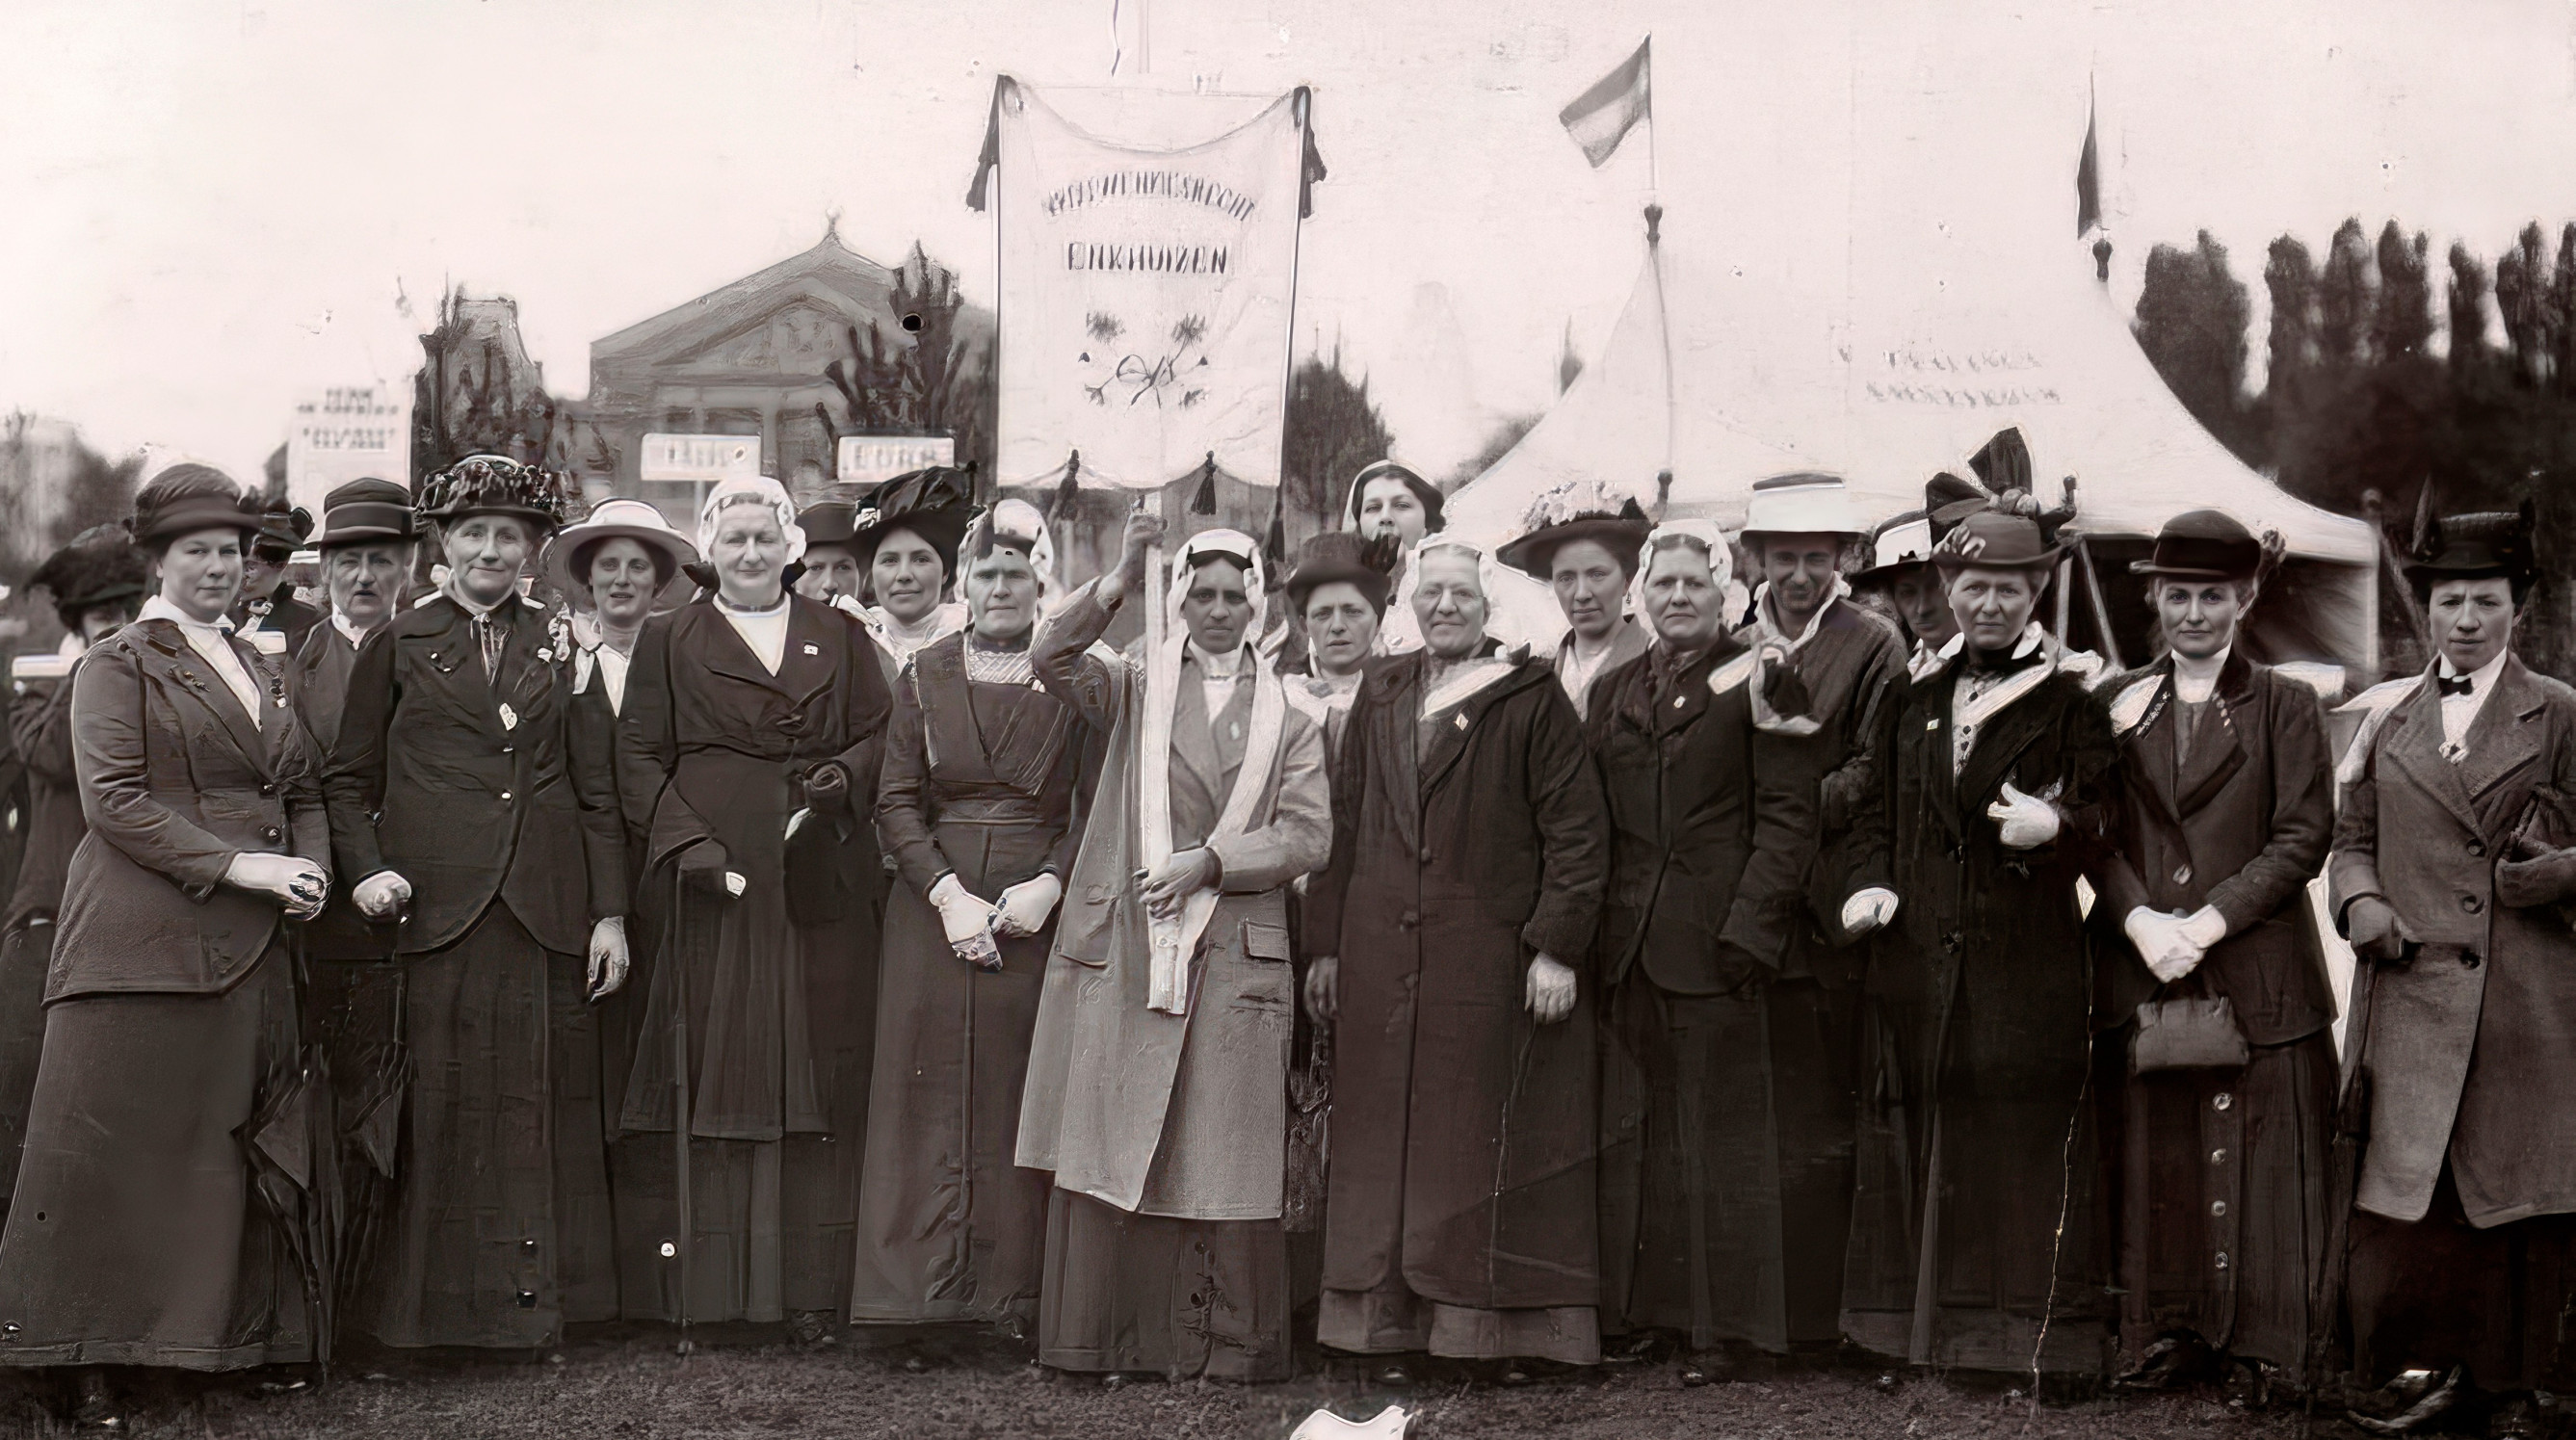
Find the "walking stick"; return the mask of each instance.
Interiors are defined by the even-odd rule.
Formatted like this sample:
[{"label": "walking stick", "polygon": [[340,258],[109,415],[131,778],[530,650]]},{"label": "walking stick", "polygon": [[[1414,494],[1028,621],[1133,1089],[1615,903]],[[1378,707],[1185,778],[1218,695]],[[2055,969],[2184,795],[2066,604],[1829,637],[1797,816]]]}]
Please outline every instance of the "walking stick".
[{"label": "walking stick", "polygon": [[2349,1295],[2350,1223],[2369,1126],[2370,1086],[2366,1068],[2379,965],[2372,958],[2356,953],[2347,1023],[2348,1062],[2344,1065],[2332,1120],[2325,1242],[2311,1289],[2306,1413],[2312,1425],[2317,1393],[2326,1379],[2326,1369],[2335,1344],[2339,1316]]},{"label": "walking stick", "polygon": [[676,1302],[677,1354],[686,1357],[694,1351],[690,1331],[691,1282],[694,1235],[691,1165],[691,1112],[686,1011],[687,1000],[684,949],[688,943],[686,881],[674,873],[673,931],[675,942],[671,958],[679,961],[672,974],[671,1039],[673,1055],[675,1106],[673,1121],[677,1223],[678,1294]]}]

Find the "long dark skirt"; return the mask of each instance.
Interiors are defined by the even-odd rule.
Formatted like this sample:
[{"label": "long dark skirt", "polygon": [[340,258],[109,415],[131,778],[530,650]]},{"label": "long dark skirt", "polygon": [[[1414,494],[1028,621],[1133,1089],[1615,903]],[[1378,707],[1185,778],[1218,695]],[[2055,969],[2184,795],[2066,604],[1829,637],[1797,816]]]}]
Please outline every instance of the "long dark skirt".
[{"label": "long dark skirt", "polygon": [[353,1325],[389,1345],[512,1348],[548,1344],[566,1321],[609,1318],[614,1312],[614,1275],[594,1019],[584,1004],[584,959],[545,951],[498,902],[452,947],[404,960],[406,1037],[414,1064],[391,1208]]},{"label": "long dark skirt", "polygon": [[2471,1385],[2493,1392],[2576,1388],[2576,1262],[2576,1215],[2554,1214],[2479,1230],[2468,1223],[2448,1164],[2444,1166],[2425,1219],[2410,1224],[2359,1211],[2351,1218],[2349,1296],[2355,1371],[2368,1383],[2380,1383],[2402,1369],[2465,1366]]},{"label": "long dark skirt", "polygon": [[2329,1032],[2286,1044],[2255,1048],[2243,1070],[2187,1070],[2127,1078],[2123,1086],[2122,1347],[2131,1364],[2160,1336],[2186,1332],[2236,1356],[2296,1370],[2308,1359],[2310,1291],[2327,1236],[2327,1147],[2338,1064]]},{"label": "long dark skirt", "polygon": [[[1015,1164],[1018,1117],[1052,924],[1040,936],[1002,939],[1003,971],[979,972],[951,952],[937,912],[907,883],[897,883],[886,903],[876,1045],[850,1312],[855,1322],[1035,1321],[1038,1306],[1050,1185],[1046,1173]],[[937,839],[967,890],[988,900],[1043,866],[1054,835],[1035,826],[977,826],[941,824]]]},{"label": "long dark skirt", "polygon": [[30,1114],[28,1139],[0,1250],[0,1365],[117,1364],[220,1370],[310,1359],[312,1344],[304,1284],[285,1237],[255,1196],[240,1132],[271,1088],[293,1078],[298,1035],[294,978],[283,948],[273,948],[230,991],[214,995],[100,995],[66,999],[48,1008],[46,1045]]},{"label": "long dark skirt", "polygon": [[[692,895],[683,900],[692,1064],[691,1216],[693,1229],[688,1320],[774,1322],[800,1312],[841,1312],[848,1303],[876,1024],[878,910],[863,899],[848,919],[804,928],[790,925],[782,895],[754,890],[768,906]],[[671,992],[657,988],[632,1036],[632,1070],[612,1083],[623,1099],[614,1161],[621,1205],[620,1271],[627,1319],[679,1319],[677,1263],[660,1249],[677,1238],[678,1220],[672,1135]],[[744,973],[787,988],[776,1025],[802,1027],[791,1058],[811,1067],[810,1088],[791,1076],[789,1105],[775,1138],[739,1138],[760,1117],[739,1101],[754,1066],[785,1067],[789,1047],[772,1043],[756,1055],[736,1055],[730,1076],[717,1076],[709,1018],[726,1012],[727,978]],[[667,988],[675,951],[664,945],[646,983]]]},{"label": "long dark skirt", "polygon": [[31,1106],[47,1022],[43,994],[56,928],[51,922],[19,926],[0,941],[0,1193],[13,1190]]},{"label": "long dark skirt", "polygon": [[1051,1192],[1044,1286],[1038,1333],[1041,1362],[1065,1370],[1158,1372],[1175,1379],[1203,1376],[1250,1382],[1283,1380],[1290,1375],[1292,1294],[1286,1234],[1278,1221],[1195,1221],[1128,1213],[1088,1197],[1058,1189]]}]

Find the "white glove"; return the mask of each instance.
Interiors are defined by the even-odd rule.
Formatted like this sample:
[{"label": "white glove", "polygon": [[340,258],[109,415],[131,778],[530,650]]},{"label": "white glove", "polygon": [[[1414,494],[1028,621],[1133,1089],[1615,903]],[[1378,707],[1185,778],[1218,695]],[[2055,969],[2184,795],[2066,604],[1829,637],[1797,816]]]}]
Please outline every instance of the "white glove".
[{"label": "white glove", "polygon": [[2182,936],[2181,928],[2184,923],[2180,917],[2141,906],[2133,909],[2123,920],[2123,929],[2144,963],[2160,982],[2170,983],[2190,973],[2201,960],[2201,949]]},{"label": "white glove", "polygon": [[373,920],[392,919],[405,904],[413,898],[413,890],[408,881],[398,873],[388,870],[378,872],[357,884],[352,893],[352,901],[364,915]]},{"label": "white glove", "polygon": [[940,914],[946,939],[953,946],[970,941],[986,929],[995,907],[968,892],[952,872],[935,883],[927,897]]},{"label": "white glove", "polygon": [[2001,799],[1987,807],[1988,816],[1998,822],[2001,842],[2006,848],[2019,850],[2035,848],[2054,839],[2059,832],[2061,821],[2057,810],[2048,802],[2020,791],[2008,781],[2002,785]]},{"label": "white glove", "polygon": [[1539,1024],[1559,1023],[1570,1015],[1575,1005],[1577,986],[1576,971],[1548,955],[1541,953],[1532,960],[1527,973],[1525,1004]]},{"label": "white glove", "polygon": [[2211,905],[2204,905],[2201,909],[2181,921],[2177,928],[2179,935],[2203,953],[2227,937],[2227,923],[2225,917]]},{"label": "white glove", "polygon": [[622,986],[629,972],[630,958],[623,917],[607,917],[596,922],[591,933],[588,951],[588,997],[595,1001],[615,992]]},{"label": "white glove", "polygon": [[1053,872],[1042,872],[1030,879],[1008,887],[1000,895],[996,907],[999,913],[994,929],[996,934],[1006,936],[1034,936],[1043,928],[1062,896],[1062,883]]},{"label": "white glove", "polygon": [[330,877],[320,866],[301,857],[276,853],[246,851],[237,853],[228,865],[223,881],[232,887],[272,898],[301,919],[318,912],[328,893]]},{"label": "white glove", "polygon": [[1893,891],[1879,887],[1871,887],[1856,892],[1847,899],[1841,911],[1841,921],[1845,931],[1855,937],[1883,927],[1895,916],[1901,901]]}]

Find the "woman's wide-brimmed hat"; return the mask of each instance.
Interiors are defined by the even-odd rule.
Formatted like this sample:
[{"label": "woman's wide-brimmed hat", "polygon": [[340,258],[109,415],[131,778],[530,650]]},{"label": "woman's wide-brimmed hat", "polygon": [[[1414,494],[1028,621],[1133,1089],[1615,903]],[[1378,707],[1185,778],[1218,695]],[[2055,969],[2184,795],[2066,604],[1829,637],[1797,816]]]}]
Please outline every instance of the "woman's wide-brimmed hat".
[{"label": "woman's wide-brimmed hat", "polygon": [[56,609],[69,623],[87,609],[145,595],[150,587],[148,560],[122,525],[106,524],[84,531],[49,557],[32,575],[30,583],[50,593]]},{"label": "woman's wide-brimmed hat", "polygon": [[147,544],[203,530],[229,528],[240,532],[246,545],[262,523],[258,501],[222,472],[203,463],[180,462],[160,472],[137,493],[131,529],[136,541]]},{"label": "woman's wide-brimmed hat", "polygon": [[2044,539],[2039,524],[2031,517],[1988,509],[1978,511],[1961,519],[1934,547],[1932,561],[1947,571],[1968,568],[2001,569],[2043,569],[2054,565],[2063,548]]},{"label": "woman's wide-brimmed hat", "polygon": [[1653,523],[1632,495],[1622,495],[1598,480],[1578,480],[1559,485],[1538,496],[1523,517],[1523,535],[1496,548],[1495,559],[1544,582],[1551,578],[1554,556],[1565,545],[1587,540],[1603,545],[1625,570],[1631,570]]},{"label": "woman's wide-brimmed hat", "polygon": [[470,455],[427,478],[419,487],[417,510],[422,517],[448,524],[475,515],[498,515],[526,519],[550,531],[561,526],[568,507],[565,479],[554,471],[493,454]]},{"label": "woman's wide-brimmed hat", "polygon": [[872,564],[876,549],[886,535],[900,529],[916,534],[939,554],[949,576],[955,577],[960,546],[977,509],[972,499],[973,473],[972,466],[936,466],[899,475],[879,486],[853,515],[848,541],[863,570]]},{"label": "woman's wide-brimmed hat", "polygon": [[2519,510],[2508,512],[2474,512],[2441,517],[2431,522],[2404,571],[2412,580],[2423,581],[2503,577],[2519,586],[2528,584],[2538,573],[2534,542],[2535,511],[2527,500]]},{"label": "woman's wide-brimmed hat", "polygon": [[588,577],[580,573],[596,545],[618,538],[633,539],[666,557],[669,563],[661,569],[667,577],[656,603],[669,604],[685,600],[690,583],[683,570],[700,559],[696,546],[669,522],[658,508],[641,500],[613,499],[594,507],[582,521],[564,528],[549,541],[543,561],[543,574],[556,591],[569,594],[588,591]]},{"label": "woman's wide-brimmed hat", "polygon": [[1301,612],[1314,590],[1329,583],[1349,583],[1356,587],[1373,608],[1383,614],[1392,589],[1391,572],[1398,553],[1392,541],[1367,539],[1351,531],[1325,531],[1311,537],[1302,544],[1294,567],[1287,576],[1282,588],[1293,612]]}]

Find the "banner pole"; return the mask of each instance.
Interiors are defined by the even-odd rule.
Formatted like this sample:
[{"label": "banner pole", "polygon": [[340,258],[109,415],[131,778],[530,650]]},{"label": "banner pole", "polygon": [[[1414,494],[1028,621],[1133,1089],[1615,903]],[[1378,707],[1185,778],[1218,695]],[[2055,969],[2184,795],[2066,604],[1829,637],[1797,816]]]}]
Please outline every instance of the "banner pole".
[{"label": "banner pole", "polygon": [[[1281,394],[1281,421],[1279,458],[1274,477],[1277,488],[1286,486],[1288,479],[1288,411],[1294,395],[1296,305],[1305,208],[1302,201],[1307,185],[1305,162],[1311,136],[1311,90],[1301,85],[1293,94],[1292,109],[1296,118],[1299,161],[1298,193],[1301,199],[1291,242],[1291,260],[1288,277],[1288,312],[1285,330]],[[1315,520],[1318,529],[1326,528],[1331,510],[1331,496],[1318,493]],[[1330,484],[1329,477],[1309,477],[1320,490]],[[1270,579],[1271,594],[1284,596],[1275,576]],[[1266,633],[1267,616],[1260,619]]]}]

